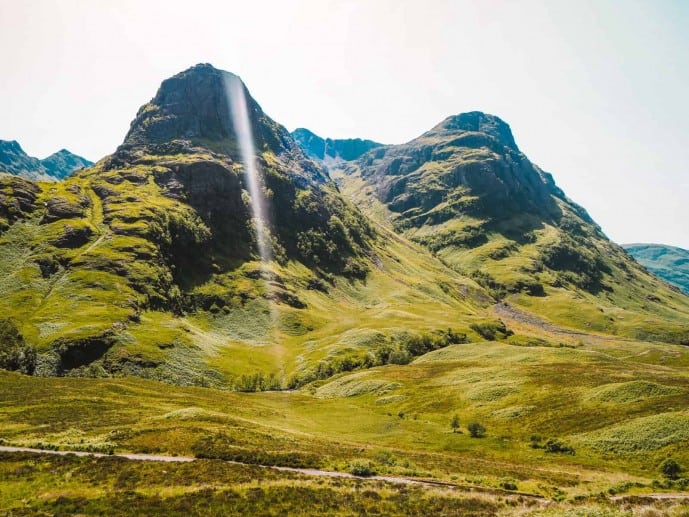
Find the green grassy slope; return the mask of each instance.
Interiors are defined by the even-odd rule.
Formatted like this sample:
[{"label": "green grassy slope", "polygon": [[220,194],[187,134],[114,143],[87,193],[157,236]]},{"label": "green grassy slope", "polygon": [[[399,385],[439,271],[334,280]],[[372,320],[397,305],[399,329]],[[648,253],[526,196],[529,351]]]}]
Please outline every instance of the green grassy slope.
[{"label": "green grassy slope", "polygon": [[670,246],[653,244],[628,244],[623,246],[627,252],[631,255],[643,266],[654,274],[666,281],[682,289],[685,293],[689,294],[689,251],[679,248]]},{"label": "green grassy slope", "polygon": [[[260,151],[257,157],[269,213],[267,244],[274,258],[267,266],[259,263],[250,202],[229,114],[217,115],[227,102],[224,82],[230,75],[201,64],[165,82],[156,96],[140,110],[124,143],[112,156],[60,183],[34,183],[10,176],[0,177],[0,276],[3,348],[0,352],[1,366],[38,375],[137,375],[179,384],[199,384],[253,391],[292,387],[339,372],[383,363],[407,361],[424,350],[407,347],[413,337],[428,334],[427,349],[471,338],[470,324],[483,318],[491,297],[472,280],[458,276],[422,249],[382,228],[378,230],[342,196],[321,167],[305,157],[286,130],[266,116],[249,96],[253,128]],[[174,95],[187,95],[192,105],[215,95],[217,104],[198,111],[188,111],[183,103],[167,103]]]},{"label": "green grassy slope", "polygon": [[[128,374],[151,376],[174,382],[231,386],[234,378],[257,373],[277,376],[276,387],[286,385],[292,376],[312,370],[321,360],[332,363],[346,356],[357,360],[380,345],[403,340],[405,335],[453,328],[466,333],[490,297],[473,281],[454,277],[453,272],[412,244],[384,232],[368,242],[363,264],[371,269],[363,279],[309,267],[292,258],[272,263],[266,272],[249,254],[241,261],[242,242],[227,252],[224,243],[212,234],[223,230],[207,226],[192,206],[168,196],[156,180],[175,167],[184,168],[185,161],[214,165],[213,157],[193,154],[182,157],[158,157],[160,165],[137,165],[124,169],[106,170],[96,167],[62,183],[40,185],[30,214],[17,220],[0,237],[0,282],[5,295],[0,302],[4,316],[23,336],[25,345],[38,351],[34,372],[40,375],[71,374],[91,375]],[[55,200],[70,217],[53,217]],[[188,256],[188,246],[207,250],[201,257]]]},{"label": "green grassy slope", "polygon": [[[331,174],[305,157],[285,130],[250,102],[265,197],[271,205],[269,242],[275,260],[259,263],[250,205],[222,87],[222,73],[203,64],[166,81],[157,96],[141,108],[125,142],[112,156],[60,183],[38,183],[0,175],[0,366],[23,373],[0,371],[0,438],[3,444],[70,450],[146,452],[347,471],[363,468],[389,475],[432,478],[449,484],[447,488],[394,488],[379,482],[316,480],[299,475],[205,461],[170,470],[111,459],[41,458],[0,454],[0,508],[17,513],[116,513],[125,504],[143,513],[293,513],[301,502],[305,514],[321,512],[411,514],[625,515],[628,503],[610,501],[608,495],[686,490],[687,478],[664,479],[658,465],[670,457],[689,470],[688,350],[689,299],[652,276],[603,235],[587,215],[560,192],[549,177],[520,154],[505,124],[491,116],[452,117],[410,145],[376,148],[355,163],[342,164]],[[683,503],[639,499],[630,511],[684,512]],[[164,100],[189,97],[196,110]],[[547,498],[547,502],[512,495],[516,490]],[[472,437],[473,422],[485,427],[485,436]]]},{"label": "green grassy slope", "polygon": [[369,217],[422,245],[458,273],[472,277],[499,299],[506,299],[563,326],[647,339],[689,344],[689,298],[673,290],[643,269],[620,247],[609,241],[584,210],[565,197],[550,176],[531,163],[516,147],[508,126],[496,117],[475,112],[451,117],[410,143],[371,150],[357,161],[335,165],[330,172],[342,190]]}]

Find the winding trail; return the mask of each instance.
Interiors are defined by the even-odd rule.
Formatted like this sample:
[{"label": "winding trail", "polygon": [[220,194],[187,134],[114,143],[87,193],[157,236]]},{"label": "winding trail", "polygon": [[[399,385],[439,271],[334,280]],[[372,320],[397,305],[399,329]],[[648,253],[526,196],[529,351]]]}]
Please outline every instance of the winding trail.
[{"label": "winding trail", "polygon": [[614,341],[634,342],[635,340],[626,337],[598,334],[572,329],[561,327],[549,321],[543,319],[533,314],[517,308],[505,302],[499,302],[493,306],[493,310],[496,315],[507,322],[512,321],[535,328],[536,329],[557,336],[573,338],[579,339],[587,344],[596,344]]},{"label": "winding trail", "polygon": [[79,451],[49,450],[9,446],[0,446],[0,452],[24,452],[55,455],[63,456],[72,455],[84,457],[110,457],[114,456],[136,461],[178,462],[189,462],[197,460],[193,457],[177,456],[170,456],[143,454],[121,453],[111,455],[102,453]]},{"label": "winding trail", "polygon": [[[227,460],[222,460],[228,463],[271,469],[284,472],[298,473],[309,476],[315,476],[380,481],[398,484],[431,487],[442,487],[471,492],[491,493],[506,496],[516,496],[527,497],[539,500],[545,499],[536,494],[503,490],[501,489],[459,484],[429,479],[417,479],[399,476],[371,476],[363,477],[344,472],[331,471],[316,469],[253,464]],[[0,452],[25,452],[39,454],[57,455],[61,456],[74,455],[84,457],[118,457],[136,461],[146,461],[176,463],[185,463],[197,461],[196,457],[124,453],[106,454],[102,453],[79,451],[51,450],[9,446],[0,446]]]},{"label": "winding trail", "polygon": [[[252,464],[227,460],[222,460],[229,463],[263,468],[312,476],[381,481],[395,484],[412,485],[431,487],[440,487],[470,492],[489,493],[509,497],[526,497],[543,502],[546,498],[537,494],[460,484],[429,479],[416,479],[399,476],[375,476],[363,477],[344,472],[331,471],[315,469]],[[0,452],[24,452],[40,454],[64,456],[73,455],[83,457],[119,457],[134,461],[145,461],[175,463],[185,463],[197,461],[196,457],[125,453],[107,454],[101,453],[80,451],[48,450],[23,447],[5,446],[0,446]],[[608,497],[611,502],[624,502],[628,499],[674,500],[681,501],[689,500],[689,493],[685,492],[669,493],[625,494]]]}]

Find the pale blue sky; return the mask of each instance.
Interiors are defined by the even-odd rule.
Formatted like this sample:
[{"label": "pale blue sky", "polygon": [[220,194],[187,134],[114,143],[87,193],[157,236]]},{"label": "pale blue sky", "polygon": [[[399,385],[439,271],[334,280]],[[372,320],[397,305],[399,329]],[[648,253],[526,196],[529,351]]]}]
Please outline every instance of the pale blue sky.
[{"label": "pale blue sky", "polygon": [[0,138],[19,140],[27,152],[41,158],[63,147],[94,160],[113,151],[122,140],[139,106],[152,97],[161,80],[200,61],[240,74],[267,113],[291,129],[302,125],[324,136],[369,138],[386,143],[401,143],[418,135],[449,115],[477,109],[498,115],[510,124],[519,147],[536,163],[551,173],[570,197],[587,208],[611,238],[619,242],[660,242],[689,248],[689,40],[689,1],[628,0],[606,1],[452,1],[430,0],[308,1],[180,2],[174,1],[0,0],[0,44],[3,54],[0,88]]}]

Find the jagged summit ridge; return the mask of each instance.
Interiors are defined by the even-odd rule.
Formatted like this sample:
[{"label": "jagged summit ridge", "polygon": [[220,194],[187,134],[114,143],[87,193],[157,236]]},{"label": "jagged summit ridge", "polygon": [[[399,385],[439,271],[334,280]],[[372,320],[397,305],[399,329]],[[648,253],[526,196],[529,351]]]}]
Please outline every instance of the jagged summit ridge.
[{"label": "jagged summit ridge", "polygon": [[147,145],[166,144],[178,140],[185,140],[197,145],[220,148],[237,159],[236,138],[233,121],[230,83],[239,80],[243,89],[257,151],[269,149],[277,154],[284,153],[303,154],[285,128],[266,115],[238,76],[230,72],[218,69],[209,64],[199,64],[163,81],[154,98],[140,108],[125,138],[123,147],[128,148]]},{"label": "jagged summit ridge", "polygon": [[430,132],[435,133],[450,131],[461,131],[481,133],[493,137],[500,143],[516,151],[519,151],[509,125],[497,116],[484,113],[480,111],[473,111],[450,116],[433,128]]}]

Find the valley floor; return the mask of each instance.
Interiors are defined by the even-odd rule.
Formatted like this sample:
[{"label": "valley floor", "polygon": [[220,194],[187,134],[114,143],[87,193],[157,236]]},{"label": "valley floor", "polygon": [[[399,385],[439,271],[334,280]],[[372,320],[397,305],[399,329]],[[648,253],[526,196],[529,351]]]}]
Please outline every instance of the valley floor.
[{"label": "valley floor", "polygon": [[[95,453],[103,456],[50,455],[27,451],[0,450],[0,508],[13,514],[120,514],[127,507],[140,514],[191,514],[346,515],[377,514],[404,515],[686,515],[689,506],[682,494],[687,484],[681,472],[676,480],[664,477],[659,465],[669,457],[688,467],[689,415],[685,410],[689,392],[689,350],[685,347],[610,339],[582,339],[554,341],[544,339],[457,344],[426,354],[407,365],[390,365],[340,374],[294,391],[239,393],[208,388],[176,387],[138,378],[39,378],[0,371],[0,437],[2,446]],[[472,438],[472,421],[486,428],[485,436]],[[519,321],[516,315],[512,324],[526,332],[535,321]],[[144,458],[123,453],[177,462],[138,461]],[[456,414],[459,421],[455,430],[450,424]]]}]

